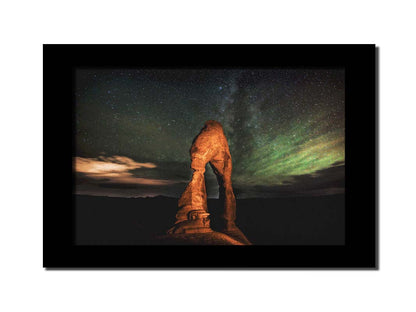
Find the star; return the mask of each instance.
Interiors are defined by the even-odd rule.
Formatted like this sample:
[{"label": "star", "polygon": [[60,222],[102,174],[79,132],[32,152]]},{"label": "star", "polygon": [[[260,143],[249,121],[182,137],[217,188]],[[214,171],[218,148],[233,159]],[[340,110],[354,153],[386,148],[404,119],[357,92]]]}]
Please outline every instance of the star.
[{"label": "star", "polygon": [[[341,69],[270,69],[266,70],[202,69],[195,70],[179,69],[119,69],[115,70],[99,69],[79,69],[76,73],[76,156],[94,158],[104,152],[108,155],[128,156],[138,162],[154,162],[157,167],[146,172],[146,178],[174,180],[189,173],[189,149],[193,139],[200,131],[205,121],[212,119],[218,121],[223,125],[233,159],[233,181],[242,196],[254,188],[259,196],[267,189],[283,183],[290,184],[294,193],[304,188],[302,177],[327,170],[335,163],[342,163],[345,159],[345,97],[345,72]],[[337,177],[326,177],[328,181],[343,180],[341,171]],[[143,174],[138,171],[133,174]]]}]

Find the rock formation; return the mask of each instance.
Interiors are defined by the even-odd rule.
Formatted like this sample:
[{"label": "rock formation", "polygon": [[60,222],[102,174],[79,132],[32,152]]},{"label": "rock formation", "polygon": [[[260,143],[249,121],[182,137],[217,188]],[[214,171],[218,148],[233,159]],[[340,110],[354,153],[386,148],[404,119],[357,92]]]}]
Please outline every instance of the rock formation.
[{"label": "rock formation", "polygon": [[236,214],[236,202],[231,183],[232,162],[228,144],[221,125],[218,121],[208,120],[198,135],[194,140],[190,150],[191,162],[191,167],[193,171],[192,178],[178,202],[178,208],[175,225],[168,232],[169,234],[192,233],[203,233],[212,232],[210,227],[209,214],[207,210],[207,198],[204,175],[206,164],[209,163],[215,174],[219,185],[219,197],[224,203],[224,208],[221,215],[223,226],[222,232],[246,244],[251,244],[235,224]]}]

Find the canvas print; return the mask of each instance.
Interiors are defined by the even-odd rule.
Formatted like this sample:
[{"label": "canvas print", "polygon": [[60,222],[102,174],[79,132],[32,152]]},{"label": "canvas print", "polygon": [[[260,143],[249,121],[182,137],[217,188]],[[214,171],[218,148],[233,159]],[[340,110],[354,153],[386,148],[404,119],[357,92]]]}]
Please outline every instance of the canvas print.
[{"label": "canvas print", "polygon": [[75,156],[72,161],[75,178],[75,245],[213,245],[324,246],[345,245],[345,68],[87,68],[75,68],[74,120]]}]

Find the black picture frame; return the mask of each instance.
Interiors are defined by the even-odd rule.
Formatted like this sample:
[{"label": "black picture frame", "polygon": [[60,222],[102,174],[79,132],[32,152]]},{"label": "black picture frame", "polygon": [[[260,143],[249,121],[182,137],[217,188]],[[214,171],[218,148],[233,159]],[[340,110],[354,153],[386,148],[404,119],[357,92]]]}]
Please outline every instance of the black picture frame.
[{"label": "black picture frame", "polygon": [[[361,45],[54,45],[44,44],[43,49],[44,136],[43,141],[44,160],[43,227],[43,266],[49,269],[58,268],[173,268],[208,269],[212,268],[247,269],[378,269],[377,246],[377,50],[375,44]],[[72,159],[75,155],[74,120],[74,70],[81,67],[202,68],[244,67],[267,68],[316,68],[345,67],[346,139],[346,177],[345,181],[346,203],[345,245],[341,246],[119,246],[79,246],[74,243],[74,175],[72,171]]]}]

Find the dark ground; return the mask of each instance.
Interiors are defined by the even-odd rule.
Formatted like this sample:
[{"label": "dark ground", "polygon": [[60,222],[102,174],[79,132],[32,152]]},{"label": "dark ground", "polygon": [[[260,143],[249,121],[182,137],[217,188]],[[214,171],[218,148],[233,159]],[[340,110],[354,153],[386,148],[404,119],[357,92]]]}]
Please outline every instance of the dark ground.
[{"label": "dark ground", "polygon": [[[237,225],[252,243],[256,245],[343,245],[345,236],[345,195],[332,195],[331,196],[266,199],[237,199]],[[150,245],[154,244],[154,237],[165,233],[174,223],[177,203],[177,199],[164,197],[144,198],[129,198],[101,197],[76,195],[76,243],[82,245]],[[220,212],[220,204],[218,199],[208,199],[208,208],[211,215],[211,224],[214,230],[216,229],[216,221]]]}]

